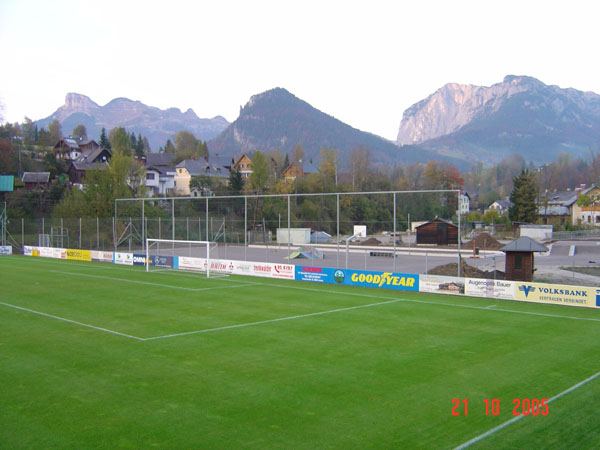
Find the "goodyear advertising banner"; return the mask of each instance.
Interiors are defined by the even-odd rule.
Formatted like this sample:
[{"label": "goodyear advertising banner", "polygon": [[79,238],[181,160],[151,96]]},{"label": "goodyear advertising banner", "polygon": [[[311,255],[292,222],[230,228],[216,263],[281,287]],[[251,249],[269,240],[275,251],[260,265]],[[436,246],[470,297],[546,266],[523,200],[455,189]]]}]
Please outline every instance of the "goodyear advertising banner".
[{"label": "goodyear advertising banner", "polygon": [[66,249],[66,259],[68,260],[85,261],[92,261],[91,250],[72,249]]},{"label": "goodyear advertising banner", "polygon": [[316,267],[296,266],[296,280],[333,284],[339,284],[366,287],[410,291],[419,291],[419,275],[376,271],[368,271],[348,269],[340,269]]},{"label": "goodyear advertising banner", "polygon": [[587,307],[595,307],[600,306],[598,303],[598,295],[600,290],[596,288],[542,283],[515,282],[515,299],[517,300],[540,303]]}]

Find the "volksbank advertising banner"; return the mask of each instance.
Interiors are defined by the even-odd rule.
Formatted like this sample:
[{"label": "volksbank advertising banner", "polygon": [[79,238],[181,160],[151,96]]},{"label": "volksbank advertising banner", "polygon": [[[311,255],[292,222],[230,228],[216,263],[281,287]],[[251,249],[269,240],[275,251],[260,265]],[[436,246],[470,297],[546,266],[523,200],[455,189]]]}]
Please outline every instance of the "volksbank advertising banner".
[{"label": "volksbank advertising banner", "polygon": [[566,305],[570,306],[591,307],[595,308],[600,306],[600,289],[596,288],[542,283],[514,282],[515,288],[515,299],[517,300],[540,303]]},{"label": "volksbank advertising banner", "polygon": [[375,288],[379,288],[408,291],[419,291],[419,275],[415,274],[394,273],[390,272],[356,270],[301,266],[296,266],[296,274],[295,279],[299,281],[306,281],[330,284],[339,284]]}]

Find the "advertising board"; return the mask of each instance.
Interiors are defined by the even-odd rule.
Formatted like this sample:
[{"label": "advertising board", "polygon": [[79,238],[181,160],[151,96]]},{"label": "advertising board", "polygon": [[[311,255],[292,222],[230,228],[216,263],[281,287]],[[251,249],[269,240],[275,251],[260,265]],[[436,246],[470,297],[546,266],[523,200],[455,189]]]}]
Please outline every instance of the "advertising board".
[{"label": "advertising board", "polygon": [[152,265],[156,267],[167,268],[177,268],[177,257],[169,256],[153,255],[151,257]]},{"label": "advertising board", "polygon": [[373,288],[379,288],[408,291],[419,291],[419,275],[376,271],[368,271],[348,269],[341,269],[314,267],[296,266],[295,279],[299,281],[306,281],[333,284],[340,284]]},{"label": "advertising board", "polygon": [[146,256],[145,254],[135,253],[133,255],[133,265],[140,266],[145,266],[146,264]]},{"label": "advertising board", "polygon": [[472,278],[465,278],[465,294],[471,296],[490,298],[494,298],[514,300],[515,298],[515,282],[506,280],[496,280]]},{"label": "advertising board", "polygon": [[88,262],[92,260],[91,254],[91,250],[71,249],[66,249],[66,260],[86,261]]},{"label": "advertising board", "polygon": [[34,247],[30,246],[24,246],[23,249],[23,255],[28,256],[32,256]]},{"label": "advertising board", "polygon": [[133,253],[114,252],[114,261],[112,261],[116,264],[125,265],[133,265]]},{"label": "advertising board", "polygon": [[461,295],[465,294],[465,279],[456,277],[433,275],[419,275],[419,292],[436,293],[457,295]]},{"label": "advertising board", "polygon": [[4,256],[11,255],[12,255],[12,246],[0,246],[0,255]]},{"label": "advertising board", "polygon": [[540,303],[566,305],[584,307],[598,307],[598,288],[574,286],[543,283],[525,282],[515,282],[515,299],[517,300]]},{"label": "advertising board", "polygon": [[92,261],[108,262],[112,262],[113,260],[113,252],[105,251],[97,251],[93,250],[92,249],[91,254]]}]

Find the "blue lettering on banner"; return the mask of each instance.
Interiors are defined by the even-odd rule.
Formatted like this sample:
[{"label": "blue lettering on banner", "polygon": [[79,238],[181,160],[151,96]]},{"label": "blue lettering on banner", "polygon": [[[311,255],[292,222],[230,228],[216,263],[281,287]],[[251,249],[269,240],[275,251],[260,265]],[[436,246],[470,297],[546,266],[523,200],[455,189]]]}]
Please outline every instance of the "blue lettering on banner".
[{"label": "blue lettering on banner", "polygon": [[599,307],[600,307],[600,289],[597,289],[596,292],[596,306]]},{"label": "blue lettering on banner", "polygon": [[146,262],[146,255],[144,254],[138,254],[134,253],[133,256],[133,265],[144,266],[145,266]]},{"label": "blue lettering on banner", "polygon": [[375,271],[369,271],[315,267],[296,266],[296,274],[295,279],[299,281],[307,281],[334,284],[340,284],[376,288],[410,291],[419,291],[419,276],[416,274],[410,274]]}]

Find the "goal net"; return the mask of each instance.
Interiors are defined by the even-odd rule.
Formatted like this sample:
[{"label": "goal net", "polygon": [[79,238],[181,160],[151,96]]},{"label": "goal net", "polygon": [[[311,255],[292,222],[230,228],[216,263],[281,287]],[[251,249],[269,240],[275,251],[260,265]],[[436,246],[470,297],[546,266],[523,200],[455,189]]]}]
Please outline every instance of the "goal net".
[{"label": "goal net", "polygon": [[217,243],[209,241],[176,240],[162,239],[152,239],[148,238],[146,241],[146,257],[145,259],[146,271],[172,270],[173,269],[197,272],[208,277],[220,277],[229,275],[221,269],[222,264],[217,264],[219,256],[219,250]]}]

